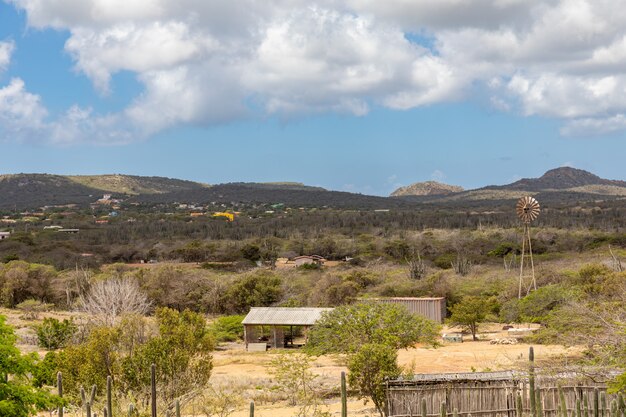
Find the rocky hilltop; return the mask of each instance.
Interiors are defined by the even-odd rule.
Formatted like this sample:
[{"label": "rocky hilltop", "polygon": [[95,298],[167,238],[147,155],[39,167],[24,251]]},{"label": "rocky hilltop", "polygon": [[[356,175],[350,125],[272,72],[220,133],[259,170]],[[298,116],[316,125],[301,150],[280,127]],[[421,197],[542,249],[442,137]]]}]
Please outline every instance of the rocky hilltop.
[{"label": "rocky hilltop", "polygon": [[440,183],[435,181],[427,181],[425,182],[420,182],[398,188],[390,194],[391,197],[414,196],[421,196],[444,195],[461,192],[465,190],[462,187]]}]

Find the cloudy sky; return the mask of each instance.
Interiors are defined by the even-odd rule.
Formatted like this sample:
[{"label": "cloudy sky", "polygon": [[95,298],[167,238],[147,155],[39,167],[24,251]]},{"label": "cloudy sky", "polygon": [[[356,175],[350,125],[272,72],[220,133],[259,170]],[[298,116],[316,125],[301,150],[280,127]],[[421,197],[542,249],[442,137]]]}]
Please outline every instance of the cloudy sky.
[{"label": "cloudy sky", "polygon": [[399,185],[434,179],[471,188],[541,175],[545,170],[565,165],[586,169],[605,177],[625,180],[626,132],[626,1],[620,0],[302,0],[0,0],[0,173],[37,172],[78,174],[115,173],[170,176],[207,182],[293,180],[335,189],[384,195]]}]

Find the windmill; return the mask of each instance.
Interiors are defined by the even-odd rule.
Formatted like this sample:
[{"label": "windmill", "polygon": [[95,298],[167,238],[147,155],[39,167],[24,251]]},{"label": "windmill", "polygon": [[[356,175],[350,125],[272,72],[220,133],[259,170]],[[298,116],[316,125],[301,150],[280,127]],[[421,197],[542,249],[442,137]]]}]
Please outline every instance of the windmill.
[{"label": "windmill", "polygon": [[[531,288],[536,290],[536,283],[530,233],[530,223],[536,219],[540,212],[540,206],[537,200],[530,196],[526,196],[518,200],[516,207],[517,215],[524,224],[520,266],[519,289],[518,298],[522,298],[522,289],[526,287],[526,283],[530,281],[526,290],[526,295],[530,292]],[[524,268],[525,264],[525,260],[529,260],[531,272],[525,275]]]}]

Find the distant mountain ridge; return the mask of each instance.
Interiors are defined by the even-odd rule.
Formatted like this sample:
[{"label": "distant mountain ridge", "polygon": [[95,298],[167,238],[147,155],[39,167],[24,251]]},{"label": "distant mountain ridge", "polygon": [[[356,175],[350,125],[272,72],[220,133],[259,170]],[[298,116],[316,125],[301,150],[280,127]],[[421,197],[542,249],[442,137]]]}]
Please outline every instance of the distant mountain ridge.
[{"label": "distant mountain ridge", "polygon": [[329,207],[351,209],[414,209],[425,204],[446,208],[475,207],[492,207],[515,200],[526,194],[538,196],[542,202],[574,205],[578,201],[586,201],[626,199],[626,181],[604,179],[587,171],[568,167],[551,169],[539,178],[525,178],[506,185],[492,185],[477,189],[464,191],[459,187],[433,182],[418,183],[395,191],[390,198],[335,191],[294,182],[256,183],[232,183],[212,185],[191,181],[159,177],[147,177],[116,174],[108,175],[69,176],[45,174],[20,174],[0,175],[0,209],[35,209],[45,206],[75,204],[87,206],[106,194],[111,194],[128,202],[155,204],[180,202],[205,204],[213,202],[226,203],[281,203],[294,207]]},{"label": "distant mountain ridge", "polygon": [[587,171],[570,167],[561,167],[548,171],[538,178],[525,178],[517,181],[511,184],[500,186],[490,186],[482,188],[484,189],[503,189],[533,191],[558,190],[570,189],[594,185],[626,187],[626,181],[612,180],[603,179],[600,177]]},{"label": "distant mountain ridge", "polygon": [[400,187],[392,192],[389,196],[394,197],[407,196],[411,195],[416,196],[441,195],[447,195],[464,191],[463,187],[441,183],[436,181],[427,181],[425,182],[419,182],[411,184],[407,186]]}]

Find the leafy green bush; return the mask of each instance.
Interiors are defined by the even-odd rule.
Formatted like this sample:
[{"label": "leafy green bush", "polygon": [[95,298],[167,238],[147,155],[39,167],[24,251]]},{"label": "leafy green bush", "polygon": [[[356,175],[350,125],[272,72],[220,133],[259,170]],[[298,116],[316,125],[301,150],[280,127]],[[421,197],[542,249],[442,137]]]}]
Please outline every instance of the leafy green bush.
[{"label": "leafy green bush", "polygon": [[436,267],[443,269],[451,269],[453,263],[456,259],[457,255],[454,253],[445,253],[435,258],[433,262]]},{"label": "leafy green bush", "polygon": [[66,346],[69,341],[75,333],[77,329],[77,327],[72,320],[64,319],[62,322],[55,318],[45,318],[42,324],[36,327],[36,332],[38,339],[38,343],[40,347],[51,350],[55,350]]},{"label": "leafy green bush", "polygon": [[34,356],[22,355],[15,345],[16,337],[12,328],[5,324],[5,316],[0,316],[0,358],[0,412],[0,416],[25,417],[35,414],[37,410],[48,409],[53,406],[62,403],[58,397],[50,395],[47,390],[39,389],[30,384],[28,375],[33,373],[36,368]]},{"label": "leafy green bush", "polygon": [[298,265],[298,269],[303,270],[317,270],[321,269],[321,265],[317,263],[306,263],[299,266]]},{"label": "leafy green bush", "polygon": [[39,316],[40,313],[48,311],[52,306],[52,304],[44,303],[38,300],[28,299],[16,305],[16,308],[23,312],[22,318],[29,320],[36,320]]},{"label": "leafy green bush", "polygon": [[264,306],[269,306],[278,302],[281,298],[283,294],[282,288],[282,281],[280,277],[265,271],[244,276],[236,280],[233,285],[229,288],[225,296],[226,303],[232,312],[247,313],[250,307],[255,306],[259,307]]},{"label": "leafy green bush", "polygon": [[502,242],[497,247],[487,253],[488,256],[503,257],[511,253],[519,253],[519,244],[510,242]]},{"label": "leafy green bush", "polygon": [[231,316],[226,316],[216,319],[210,327],[214,337],[217,342],[230,342],[243,339],[244,329],[242,322],[245,316],[241,315],[229,315]]}]

